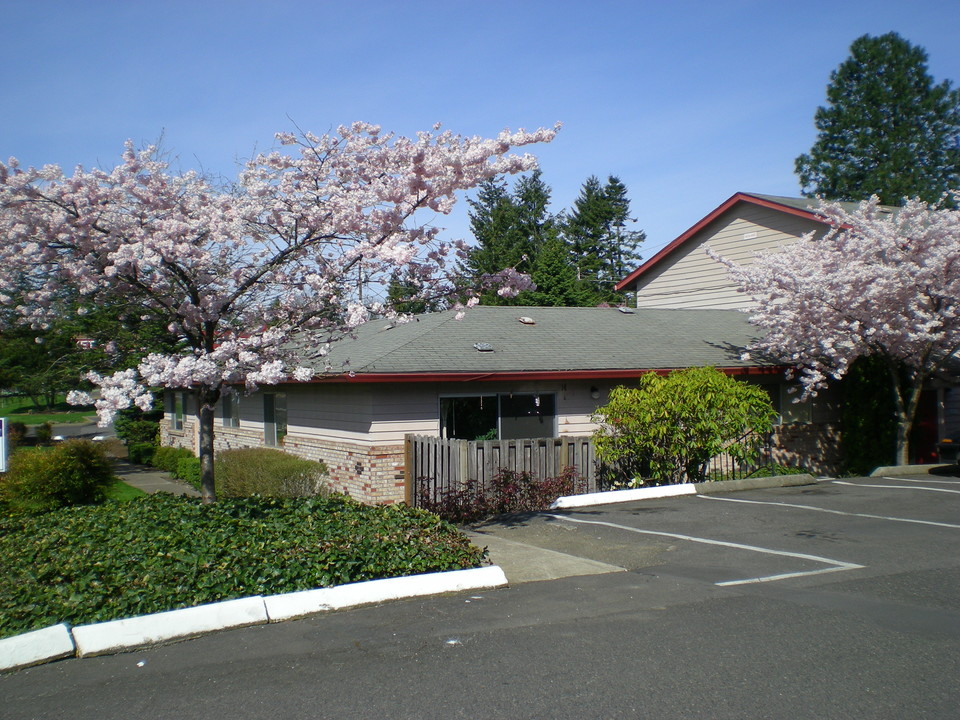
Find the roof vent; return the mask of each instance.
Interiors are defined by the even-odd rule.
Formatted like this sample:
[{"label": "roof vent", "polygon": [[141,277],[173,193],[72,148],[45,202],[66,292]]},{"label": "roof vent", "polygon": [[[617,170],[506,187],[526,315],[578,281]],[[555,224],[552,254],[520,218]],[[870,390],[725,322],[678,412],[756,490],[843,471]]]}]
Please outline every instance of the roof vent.
[{"label": "roof vent", "polygon": [[633,309],[626,306],[618,306],[618,311],[624,314],[634,314],[634,310]]},{"label": "roof vent", "polygon": [[533,325],[537,323],[533,318],[526,316],[522,316],[518,318],[520,323],[527,325]]},{"label": "roof vent", "polygon": [[479,342],[474,344],[475,349],[480,352],[493,352],[493,346],[489,343],[483,342]]}]

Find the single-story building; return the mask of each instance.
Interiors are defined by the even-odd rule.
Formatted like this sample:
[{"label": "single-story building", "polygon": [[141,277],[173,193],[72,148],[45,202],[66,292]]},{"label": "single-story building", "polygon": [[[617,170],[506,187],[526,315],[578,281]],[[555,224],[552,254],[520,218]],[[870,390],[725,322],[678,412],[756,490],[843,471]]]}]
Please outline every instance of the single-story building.
[{"label": "single-story building", "polygon": [[[605,402],[612,386],[634,382],[642,373],[711,365],[731,375],[767,386],[783,420],[777,434],[778,462],[802,464],[817,471],[829,471],[838,459],[832,454],[836,405],[828,392],[808,403],[794,404],[781,367],[741,359],[741,352],[756,335],[745,314],[735,310],[530,307],[481,307],[471,308],[460,321],[454,311],[427,313],[401,323],[379,319],[358,327],[356,336],[333,345],[327,358],[314,361],[326,373],[309,382],[265,386],[251,395],[226,395],[217,411],[216,449],[270,445],[327,464],[332,486],[368,503],[392,503],[404,498],[404,438],[408,434],[471,439],[500,439],[590,435],[595,428],[590,415]],[[162,442],[197,450],[197,408],[188,392],[168,392]]]}]

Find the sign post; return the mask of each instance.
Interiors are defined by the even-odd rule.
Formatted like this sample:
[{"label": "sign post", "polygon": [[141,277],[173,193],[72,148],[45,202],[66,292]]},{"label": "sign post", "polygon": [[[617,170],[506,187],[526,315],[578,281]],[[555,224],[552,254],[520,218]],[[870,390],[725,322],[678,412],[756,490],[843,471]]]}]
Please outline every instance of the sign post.
[{"label": "sign post", "polygon": [[7,418],[0,418],[0,472],[7,472],[7,452],[8,448],[7,443]]}]

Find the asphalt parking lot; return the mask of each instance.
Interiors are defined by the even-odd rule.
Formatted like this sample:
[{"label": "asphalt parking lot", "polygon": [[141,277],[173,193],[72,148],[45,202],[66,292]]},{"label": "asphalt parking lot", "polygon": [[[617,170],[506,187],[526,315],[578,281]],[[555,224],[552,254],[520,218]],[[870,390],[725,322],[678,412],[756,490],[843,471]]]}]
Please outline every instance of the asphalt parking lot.
[{"label": "asphalt parking lot", "polygon": [[409,718],[585,718],[640,717],[663,718],[953,718],[960,704],[960,482],[948,476],[825,480],[810,486],[652,500],[505,519],[476,529],[512,543],[590,561],[597,572],[545,581],[517,582],[508,589],[405,601],[218,634],[174,645],[115,656],[64,661],[1,676],[2,718],[79,718],[164,717]]}]

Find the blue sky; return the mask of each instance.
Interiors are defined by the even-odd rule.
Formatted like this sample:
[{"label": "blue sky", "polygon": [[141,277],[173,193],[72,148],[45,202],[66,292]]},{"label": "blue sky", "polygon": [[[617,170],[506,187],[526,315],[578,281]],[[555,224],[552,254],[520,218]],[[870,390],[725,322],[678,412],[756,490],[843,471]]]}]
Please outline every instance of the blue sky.
[{"label": "blue sky", "polygon": [[[960,82],[957,4],[955,0],[786,2],[775,0],[541,2],[378,0],[363,2],[283,1],[0,0],[0,25],[4,32],[4,60],[0,65],[3,111],[0,115],[0,157],[16,156],[25,165],[114,166],[126,139],[147,145],[162,137],[181,165],[232,177],[238,160],[273,145],[273,132],[301,127],[318,133],[357,119],[407,135],[441,122],[453,132],[489,136],[506,127],[529,129],[562,121],[565,128],[551,145],[535,148],[557,211],[570,206],[588,175],[616,175],[627,185],[637,226],[649,235],[642,254],[648,257],[738,190],[798,196],[792,160],[814,141],[813,113],[824,102],[829,73],[846,58],[850,44],[857,36],[895,31],[928,50],[933,77]],[[442,221],[451,236],[469,237],[465,202]]]}]

